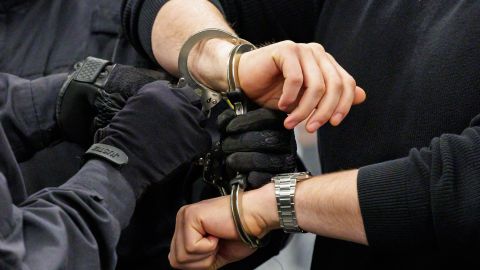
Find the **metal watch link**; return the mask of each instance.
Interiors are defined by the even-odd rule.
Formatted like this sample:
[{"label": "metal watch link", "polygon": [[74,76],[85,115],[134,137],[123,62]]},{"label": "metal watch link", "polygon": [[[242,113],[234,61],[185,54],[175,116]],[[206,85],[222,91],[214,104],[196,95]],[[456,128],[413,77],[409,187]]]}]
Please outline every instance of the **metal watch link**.
[{"label": "metal watch link", "polygon": [[299,172],[295,173],[291,173],[279,174],[271,178],[271,182],[273,182],[275,187],[275,193],[277,205],[277,209],[279,216],[280,225],[285,233],[301,233],[305,232],[298,226],[295,209],[295,194],[296,186],[297,182],[305,180],[311,177],[311,174],[308,172]]}]

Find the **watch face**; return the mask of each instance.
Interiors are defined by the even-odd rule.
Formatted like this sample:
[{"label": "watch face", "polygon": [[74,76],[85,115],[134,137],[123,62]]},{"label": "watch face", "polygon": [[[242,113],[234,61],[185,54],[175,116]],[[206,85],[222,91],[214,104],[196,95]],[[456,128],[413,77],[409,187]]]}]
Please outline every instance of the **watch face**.
[{"label": "watch face", "polygon": [[311,173],[309,172],[301,172],[303,173],[299,173],[297,176],[297,181],[300,181],[305,180],[311,178]]}]

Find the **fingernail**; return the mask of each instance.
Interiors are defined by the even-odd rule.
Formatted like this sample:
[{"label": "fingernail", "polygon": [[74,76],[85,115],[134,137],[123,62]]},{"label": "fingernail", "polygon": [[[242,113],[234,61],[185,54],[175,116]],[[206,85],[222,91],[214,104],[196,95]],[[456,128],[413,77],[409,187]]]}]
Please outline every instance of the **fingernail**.
[{"label": "fingernail", "polygon": [[340,113],[336,113],[331,119],[334,124],[337,125],[343,120],[344,116],[344,114]]},{"label": "fingernail", "polygon": [[322,123],[315,121],[317,122],[310,123],[308,126],[310,132],[313,132],[317,130],[322,124]]},{"label": "fingernail", "polygon": [[295,120],[291,118],[287,117],[285,120],[284,125],[287,128],[293,128],[295,124]]}]

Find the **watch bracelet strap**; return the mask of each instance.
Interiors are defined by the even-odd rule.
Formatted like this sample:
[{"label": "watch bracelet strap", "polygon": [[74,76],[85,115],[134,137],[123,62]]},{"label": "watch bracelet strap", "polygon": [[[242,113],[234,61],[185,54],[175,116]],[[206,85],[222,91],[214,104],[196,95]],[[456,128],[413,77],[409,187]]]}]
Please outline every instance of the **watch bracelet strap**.
[{"label": "watch bracelet strap", "polygon": [[[286,181],[276,180],[279,182],[275,182],[275,189],[277,205],[280,223],[281,228],[283,229],[285,233],[290,233],[303,232],[303,230],[299,228],[297,221],[296,216],[294,205],[294,196],[296,183],[296,179],[290,179]],[[281,194],[285,194],[285,196],[281,196]],[[295,227],[299,229],[291,229]],[[289,212],[284,210],[289,209]]]},{"label": "watch bracelet strap", "polygon": [[296,178],[301,176],[301,181],[309,177],[309,172],[304,173],[299,173],[285,174],[274,177],[272,180],[274,182],[275,190],[275,194],[280,224],[281,227],[285,233],[304,233],[305,231],[300,228],[297,221],[295,207],[295,200],[296,184],[300,181]]}]

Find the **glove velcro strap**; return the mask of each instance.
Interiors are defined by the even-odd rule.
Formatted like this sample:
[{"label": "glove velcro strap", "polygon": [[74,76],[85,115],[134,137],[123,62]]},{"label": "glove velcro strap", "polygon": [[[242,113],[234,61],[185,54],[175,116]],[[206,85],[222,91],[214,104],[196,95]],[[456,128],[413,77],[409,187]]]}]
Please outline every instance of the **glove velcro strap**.
[{"label": "glove velcro strap", "polygon": [[109,61],[92,57],[88,57],[84,62],[76,74],[74,79],[77,81],[81,82],[90,83],[94,83],[98,77],[105,67],[109,64],[111,64]]},{"label": "glove velcro strap", "polygon": [[85,160],[92,158],[99,158],[107,161],[118,167],[128,164],[128,156],[121,150],[117,148],[110,145],[97,143],[92,145],[85,153]]}]

